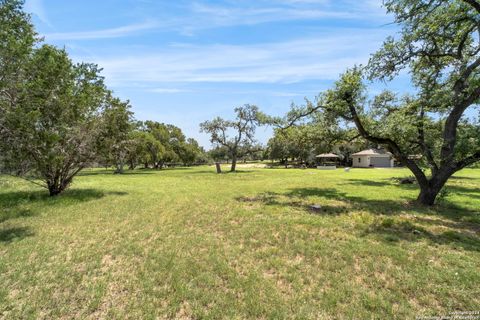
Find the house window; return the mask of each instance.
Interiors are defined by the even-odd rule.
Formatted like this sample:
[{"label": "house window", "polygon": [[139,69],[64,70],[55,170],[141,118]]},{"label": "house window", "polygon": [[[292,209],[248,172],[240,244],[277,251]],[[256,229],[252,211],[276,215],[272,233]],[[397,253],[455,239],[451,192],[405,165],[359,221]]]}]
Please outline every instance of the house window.
[{"label": "house window", "polygon": [[359,156],[358,161],[358,163],[361,163],[361,158]]}]

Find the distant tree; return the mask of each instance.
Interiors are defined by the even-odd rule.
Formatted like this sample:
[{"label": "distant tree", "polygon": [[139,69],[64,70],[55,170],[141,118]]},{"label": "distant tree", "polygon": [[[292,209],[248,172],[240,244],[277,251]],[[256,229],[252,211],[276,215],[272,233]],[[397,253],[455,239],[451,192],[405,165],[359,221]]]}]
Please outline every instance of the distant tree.
[{"label": "distant tree", "polygon": [[133,129],[135,124],[133,121],[133,112],[129,111],[131,107],[128,101],[122,101],[118,98],[114,97],[109,93],[105,101],[103,113],[101,119],[102,123],[99,138],[99,152],[103,153],[105,161],[108,163],[112,163],[115,167],[115,173],[123,173],[128,154],[129,148],[133,142],[129,138],[130,133]]},{"label": "distant tree", "polygon": [[290,141],[287,140],[285,134],[282,134],[277,131],[272,138],[270,138],[267,144],[268,156],[271,160],[278,160],[288,166],[288,159],[291,155],[289,151],[289,146]]},{"label": "distant tree", "polygon": [[146,137],[147,133],[137,129],[129,132],[127,140],[126,150],[127,150],[126,156],[126,160],[128,164],[130,170],[134,170],[139,164],[146,164],[145,167],[148,167],[149,157],[148,150],[147,152]]},{"label": "distant tree", "polygon": [[245,153],[249,146],[253,146],[256,144],[254,136],[256,128],[264,122],[265,116],[259,110],[257,106],[247,104],[241,107],[235,108],[236,118],[235,120],[225,120],[219,117],[216,118],[210,121],[206,121],[200,124],[201,132],[209,133],[211,143],[217,146],[222,146],[226,148],[232,161],[230,171],[235,172],[237,161],[240,155]]},{"label": "distant tree", "polygon": [[239,159],[242,159],[244,162],[249,161],[254,161],[263,160],[263,156],[265,151],[265,147],[262,145],[258,143],[254,144],[248,144],[241,147],[238,154]]},{"label": "distant tree", "polygon": [[181,129],[173,125],[161,123],[153,121],[145,121],[145,130],[151,134],[157,141],[159,146],[162,146],[157,150],[161,151],[151,160],[154,160],[154,168],[162,169],[165,164],[175,162],[181,161],[180,155],[182,154],[186,139]]},{"label": "distant tree", "polygon": [[[290,123],[276,119],[270,120],[278,126],[274,131],[274,136],[269,142],[270,158],[274,160],[279,160],[286,165],[288,164],[288,159],[297,160],[301,162],[305,162],[311,165],[316,163],[316,154],[332,152],[337,149],[339,145],[347,143],[353,139],[350,128],[341,128],[337,120],[333,117],[320,113],[313,113],[308,116],[302,117],[302,124],[294,123]],[[292,105],[292,111],[288,114],[287,118],[291,117],[297,114],[303,108]],[[311,103],[307,101],[308,108],[312,108]]]},{"label": "distant tree", "polygon": [[147,121],[136,125],[137,129],[131,132],[126,144],[127,151],[126,155],[130,168],[134,167],[139,163],[144,163],[146,168],[150,165],[156,169],[161,169],[167,164],[172,164],[180,162],[186,165],[190,165],[196,162],[197,158],[199,159],[203,157],[204,150],[199,146],[197,141],[191,138],[186,138],[181,129],[173,125],[161,123],[154,121]]},{"label": "distant tree", "polygon": [[196,164],[207,164],[212,163],[212,159],[207,151],[205,151],[203,147],[200,147],[199,151],[196,156],[195,163]]},{"label": "distant tree", "polygon": [[146,121],[144,130],[148,133],[145,137],[147,151],[150,157],[150,161],[152,162],[153,168],[157,169],[161,169],[165,158],[165,154],[167,151],[167,145],[169,138],[169,134],[166,126],[160,123],[153,121]]},{"label": "distant tree", "polygon": [[225,147],[220,145],[218,145],[216,146],[207,152],[208,156],[213,160],[217,162],[226,161],[224,160],[229,161],[229,152],[228,148]]},{"label": "distant tree", "polygon": [[196,140],[192,138],[187,139],[184,143],[182,143],[179,149],[179,156],[184,165],[191,165],[195,163],[200,157],[200,155],[204,152],[202,148],[201,148]]},{"label": "distant tree", "polygon": [[166,146],[168,146],[169,156],[164,160],[167,162],[171,161],[173,162],[182,161],[182,154],[184,150],[186,143],[186,138],[181,129],[171,124],[167,124],[163,126],[165,126],[168,133],[168,139],[165,143]]}]

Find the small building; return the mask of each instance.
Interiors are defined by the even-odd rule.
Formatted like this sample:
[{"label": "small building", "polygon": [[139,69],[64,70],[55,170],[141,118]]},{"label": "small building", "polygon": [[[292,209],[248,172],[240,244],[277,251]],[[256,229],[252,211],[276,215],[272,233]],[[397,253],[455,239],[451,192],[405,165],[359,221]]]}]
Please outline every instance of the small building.
[{"label": "small building", "polygon": [[332,153],[324,153],[326,154],[321,154],[316,156],[318,166],[316,167],[319,169],[328,170],[332,170],[336,169],[337,162],[341,158],[337,155]]},{"label": "small building", "polygon": [[391,153],[386,151],[382,149],[367,149],[351,155],[353,161],[352,166],[359,168],[390,168],[394,167],[394,159]]}]

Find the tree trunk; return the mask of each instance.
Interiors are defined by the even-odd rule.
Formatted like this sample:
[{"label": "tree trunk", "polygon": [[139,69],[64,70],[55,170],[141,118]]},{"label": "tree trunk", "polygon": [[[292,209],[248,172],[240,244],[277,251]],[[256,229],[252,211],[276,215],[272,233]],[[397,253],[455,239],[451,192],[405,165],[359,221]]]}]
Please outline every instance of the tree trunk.
[{"label": "tree trunk", "polygon": [[435,204],[435,200],[447,181],[453,173],[448,170],[444,169],[436,172],[431,179],[426,182],[421,183],[417,178],[420,186],[420,193],[417,198],[417,202],[423,205],[427,206],[431,206]]},{"label": "tree trunk", "polygon": [[430,206],[434,205],[437,196],[439,192],[440,191],[428,186],[425,187],[421,187],[421,190],[419,195],[417,199],[417,202],[421,204],[426,206]]},{"label": "tree trunk", "polygon": [[70,183],[67,181],[59,181],[61,180],[57,177],[58,178],[54,178],[53,181],[47,181],[47,186],[49,191],[49,195],[52,196],[56,196],[63,192],[68,186]]},{"label": "tree trunk", "polygon": [[233,156],[232,158],[231,167],[230,171],[233,172],[237,171],[236,170],[237,159],[236,156]]},{"label": "tree trunk", "polygon": [[50,186],[48,187],[49,193],[49,195],[52,196],[56,196],[60,194],[63,190],[59,189],[61,188],[57,186]]},{"label": "tree trunk", "polygon": [[115,172],[113,173],[116,174],[123,174],[124,172],[124,165],[123,161],[121,161],[117,163]]},{"label": "tree trunk", "polygon": [[221,166],[220,162],[215,162],[216,167],[216,171],[218,175],[219,174],[222,173]]}]

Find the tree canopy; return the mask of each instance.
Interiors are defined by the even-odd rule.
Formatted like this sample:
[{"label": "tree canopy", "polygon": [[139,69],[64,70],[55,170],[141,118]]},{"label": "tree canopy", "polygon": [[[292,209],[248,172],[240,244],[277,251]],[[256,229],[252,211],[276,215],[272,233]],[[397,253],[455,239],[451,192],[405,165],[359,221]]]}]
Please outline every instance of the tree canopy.
[{"label": "tree canopy", "polygon": [[[395,16],[395,22],[401,26],[400,38],[389,37],[378,52],[373,54],[366,68],[356,67],[345,72],[331,89],[321,94],[317,103],[293,110],[283,122],[292,123],[303,117],[321,111],[338,117],[347,123],[353,123],[358,132],[364,139],[387,148],[399,162],[409,168],[415,176],[422,190],[417,201],[430,206],[446,182],[454,173],[480,160],[480,129],[478,121],[465,111],[478,109],[480,94],[480,25],[478,21],[480,14],[480,4],[474,0],[449,1],[445,0],[392,0],[384,2],[387,10]],[[404,68],[410,73],[416,92],[400,96],[387,90],[368,101],[366,79],[388,81],[394,79]],[[425,163],[430,170],[430,174],[422,168]],[[422,154],[421,160],[414,155]]]},{"label": "tree canopy", "polygon": [[231,167],[231,172],[235,171],[238,158],[244,155],[255,151],[261,149],[258,145],[254,136],[257,126],[261,125],[265,122],[266,116],[261,112],[257,106],[248,104],[234,109],[236,116],[235,120],[226,120],[218,117],[210,121],[206,121],[200,124],[201,131],[209,134],[211,143],[217,146],[221,146],[227,149],[229,155],[232,160]]}]

